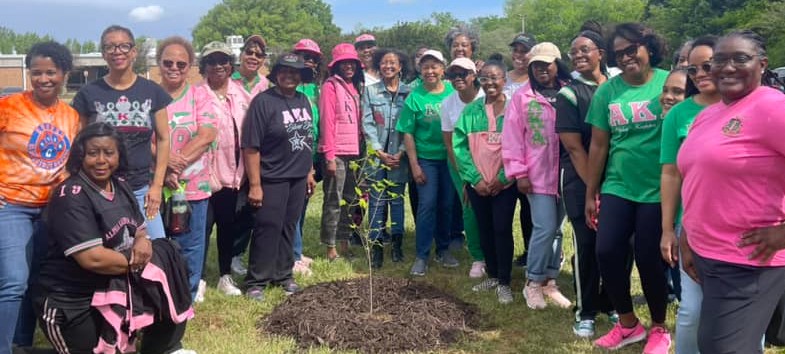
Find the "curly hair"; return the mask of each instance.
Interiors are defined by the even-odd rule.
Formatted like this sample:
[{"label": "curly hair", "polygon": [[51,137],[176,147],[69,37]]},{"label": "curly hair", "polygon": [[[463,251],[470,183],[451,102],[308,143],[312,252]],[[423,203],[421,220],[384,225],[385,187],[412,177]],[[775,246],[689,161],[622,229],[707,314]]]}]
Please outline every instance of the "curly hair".
[{"label": "curly hair", "polygon": [[78,174],[82,167],[85,158],[86,152],[85,146],[88,141],[94,138],[109,137],[116,141],[119,155],[119,164],[115,173],[122,173],[127,171],[128,161],[127,148],[124,139],[117,131],[114,126],[104,122],[97,122],[88,125],[78,133],[72,145],[68,159],[65,166],[67,171],[72,175]]},{"label": "curly hair", "polygon": [[387,54],[391,54],[395,55],[398,59],[400,66],[400,73],[401,77],[406,77],[410,74],[411,68],[411,64],[407,55],[403,52],[397,49],[387,48],[381,48],[376,50],[373,56],[372,65],[375,70],[380,71],[380,64],[382,60]]},{"label": "curly hair", "polygon": [[616,26],[608,41],[608,64],[612,66],[617,66],[616,58],[613,54],[614,52],[613,43],[616,38],[622,38],[632,43],[636,43],[645,46],[649,53],[651,67],[659,66],[667,55],[667,46],[663,38],[657,34],[650,28],[639,23],[625,23]]},{"label": "curly hair", "polygon": [[40,42],[33,45],[28,52],[25,58],[25,64],[28,68],[31,66],[33,58],[37,57],[50,58],[57,68],[66,73],[70,72],[73,68],[73,57],[69,49],[60,43],[52,41],[48,41],[46,42]]},{"label": "curly hair", "polygon": [[182,37],[178,36],[170,36],[161,41],[158,45],[156,51],[156,60],[160,61],[163,53],[166,48],[171,45],[179,45],[183,47],[186,51],[188,55],[189,59],[189,63],[194,63],[195,59],[195,53],[194,49],[192,45],[189,41]]},{"label": "curly hair", "polygon": [[444,42],[447,50],[449,51],[452,47],[453,42],[456,38],[460,36],[464,36],[468,38],[471,44],[472,52],[476,54],[479,46],[479,35],[475,29],[465,24],[459,24],[459,25],[450,29],[445,36]]}]

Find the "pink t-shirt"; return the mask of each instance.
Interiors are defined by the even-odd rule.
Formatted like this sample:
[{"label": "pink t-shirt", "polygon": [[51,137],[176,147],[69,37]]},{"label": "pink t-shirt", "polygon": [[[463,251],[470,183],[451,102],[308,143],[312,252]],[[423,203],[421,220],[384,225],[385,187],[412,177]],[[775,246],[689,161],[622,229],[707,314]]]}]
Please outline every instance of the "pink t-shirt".
[{"label": "pink t-shirt", "polygon": [[720,102],[704,109],[696,118],[678,155],[678,167],[683,177],[682,198],[684,209],[683,223],[691,248],[702,257],[737,264],[757,266],[785,266],[785,251],[777,252],[769,263],[761,264],[758,259],[749,260],[748,256],[753,252],[754,246],[740,248],[735,246],[743,233],[759,228],[773,226],[785,222],[785,109],[785,95],[769,87],[760,87],[742,99],[729,105]]},{"label": "pink t-shirt", "polygon": [[[167,107],[169,118],[171,152],[179,154],[184,147],[196,136],[200,126],[217,128],[217,120],[212,98],[206,90],[206,86],[188,86],[180,97],[174,99]],[[211,155],[214,148],[212,143],[210,148],[193,163],[184,170],[179,177],[181,181],[186,181],[186,199],[190,201],[202,200],[210,197],[211,193],[210,182],[210,171]]]}]

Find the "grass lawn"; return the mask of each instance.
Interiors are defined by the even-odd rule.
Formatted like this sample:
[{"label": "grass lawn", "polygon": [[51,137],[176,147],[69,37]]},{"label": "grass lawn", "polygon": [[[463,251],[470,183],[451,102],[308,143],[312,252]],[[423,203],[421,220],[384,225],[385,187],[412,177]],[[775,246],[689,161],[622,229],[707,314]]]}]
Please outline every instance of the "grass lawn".
[{"label": "grass lawn", "polygon": [[[513,289],[515,293],[515,303],[505,306],[498,304],[494,293],[473,293],[469,288],[478,281],[468,279],[470,260],[466,251],[460,253],[461,266],[456,269],[447,269],[431,263],[428,274],[416,280],[430,283],[478,306],[484,318],[485,327],[475,338],[465,340],[443,351],[447,353],[581,353],[602,352],[593,348],[591,341],[580,339],[572,333],[573,312],[552,306],[542,311],[533,311],[527,307],[521,294],[524,278],[523,268],[516,267],[513,271]],[[257,330],[258,322],[285,298],[280,288],[266,291],[267,299],[265,303],[257,303],[241,297],[227,297],[215,290],[218,274],[214,240],[211,246],[206,278],[209,285],[205,303],[196,304],[196,317],[189,325],[185,340],[185,346],[203,353],[289,353],[293,352],[326,353],[331,352],[328,348],[316,347],[303,351],[289,338],[267,336]],[[368,266],[363,258],[358,257],[351,261],[328,262],[323,258],[324,248],[320,245],[318,236],[321,211],[321,187],[319,193],[310,201],[305,224],[304,253],[316,259],[311,277],[297,277],[298,284],[305,286],[323,282],[367,275]],[[405,244],[405,263],[391,263],[387,251],[384,266],[380,273],[388,276],[407,277],[414,253],[414,223],[407,209]],[[565,261],[559,280],[560,286],[567,297],[574,300],[571,265]],[[573,253],[571,230],[567,227],[564,244],[565,259],[569,259]],[[606,316],[600,315],[597,324],[597,334],[604,334],[610,327]],[[648,311],[645,306],[636,306],[636,310],[645,325],[649,323]],[[640,353],[644,344],[635,344],[617,353]],[[522,240],[516,219],[516,252],[521,253]],[[675,306],[670,306],[667,325],[673,326],[675,315]],[[640,286],[636,279],[633,294],[641,294]],[[357,247],[354,252],[361,255],[362,249]]]}]

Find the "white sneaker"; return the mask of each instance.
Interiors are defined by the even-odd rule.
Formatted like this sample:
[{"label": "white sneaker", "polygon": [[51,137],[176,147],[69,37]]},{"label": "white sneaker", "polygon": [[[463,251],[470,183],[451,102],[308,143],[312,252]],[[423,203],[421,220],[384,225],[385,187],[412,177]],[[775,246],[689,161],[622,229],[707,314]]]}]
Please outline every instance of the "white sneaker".
[{"label": "white sneaker", "polygon": [[227,274],[220,277],[218,282],[217,289],[226,295],[231,296],[237,296],[242,295],[241,290],[237,287],[235,282],[231,275]]},{"label": "white sneaker", "polygon": [[308,265],[308,264],[301,260],[302,261],[298,261],[294,262],[293,269],[292,268],[293,273],[298,273],[303,275],[304,276],[308,276],[312,275],[312,272]]},{"label": "white sneaker", "polygon": [[171,354],[197,354],[197,352],[193,350],[181,348],[181,349],[178,350],[170,353]]},{"label": "white sneaker", "polygon": [[201,279],[200,278],[198,285],[196,294],[194,300],[195,303],[200,303],[204,301],[207,284],[205,280]]},{"label": "white sneaker", "polygon": [[542,289],[543,294],[549,298],[558,306],[566,309],[571,307],[572,305],[571,301],[564,296],[560,291],[556,283],[555,279],[550,279]]},{"label": "white sneaker", "polygon": [[236,275],[245,276],[247,272],[247,268],[243,265],[242,258],[241,256],[236,256],[232,258],[231,264],[231,268],[232,272],[236,274]]}]

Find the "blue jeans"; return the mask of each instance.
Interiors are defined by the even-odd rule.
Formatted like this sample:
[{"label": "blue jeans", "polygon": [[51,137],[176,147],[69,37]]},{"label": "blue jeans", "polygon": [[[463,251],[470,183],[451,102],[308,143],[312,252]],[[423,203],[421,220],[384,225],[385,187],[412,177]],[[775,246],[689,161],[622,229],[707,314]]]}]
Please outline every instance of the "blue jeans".
[{"label": "blue jeans", "polygon": [[296,225],[294,234],[292,248],[293,246],[294,262],[302,260],[303,248],[303,231],[304,221],[306,217],[307,206],[310,198],[306,197],[303,208],[303,210]]},{"label": "blue jeans", "polygon": [[204,263],[205,245],[206,240],[205,236],[207,211],[209,199],[195,201],[188,201],[191,207],[190,228],[190,232],[174,235],[173,234],[172,239],[177,242],[181,249],[181,253],[187,264],[189,272],[189,281],[192,298],[195,298],[199,282],[202,277],[202,272]]},{"label": "blue jeans", "polygon": [[526,194],[531,207],[533,228],[528,250],[527,263],[527,277],[530,281],[539,282],[557,278],[560,270],[561,239],[557,237],[557,231],[563,217],[560,212],[561,209],[555,195],[533,194]]},{"label": "blue jeans", "polygon": [[[159,211],[154,218],[146,220],[147,230],[148,236],[152,239],[162,238],[166,237],[162,219]],[[146,212],[144,207],[145,203],[145,197],[149,190],[149,186],[146,186],[137,190],[134,190],[134,194],[136,198],[143,216],[144,214],[146,217]]]},{"label": "blue jeans", "polygon": [[451,216],[455,192],[453,188],[446,160],[437,160],[419,159],[419,164],[426,177],[426,183],[417,186],[418,192],[418,203],[416,229],[416,248],[417,258],[428,260],[432,243],[435,239],[437,254],[448,249],[451,238]]},{"label": "blue jeans", "polygon": [[[389,207],[391,225],[390,230],[390,235],[403,235],[404,231],[404,211],[403,196],[405,188],[405,183],[401,182],[393,182],[397,185],[386,187],[383,191],[378,191],[372,187],[370,189],[369,214],[368,212],[370,233],[369,238],[375,241],[380,239],[383,231],[386,229],[386,213]],[[387,171],[381,169],[374,178],[375,181],[381,181],[387,178]],[[388,193],[395,193],[395,197],[390,196]]]},{"label": "blue jeans", "polygon": [[[32,334],[35,328],[35,318],[32,313],[31,301],[24,301],[28,304],[23,308],[23,299],[27,290],[31,272],[44,252],[46,238],[41,218],[42,208],[28,207],[11,204],[0,207],[0,354],[11,353],[11,346],[17,332],[17,343],[26,346],[32,345]],[[27,324],[22,326],[17,330],[17,321]]]},{"label": "blue jeans", "polygon": [[[681,299],[678,308],[676,322],[675,354],[695,354],[699,353],[698,346],[698,327],[700,319],[701,304],[703,296],[701,286],[692,279],[683,269],[681,262],[679,262],[680,279],[681,289]],[[681,224],[677,224],[675,230],[677,238],[679,237],[682,229]]]}]

